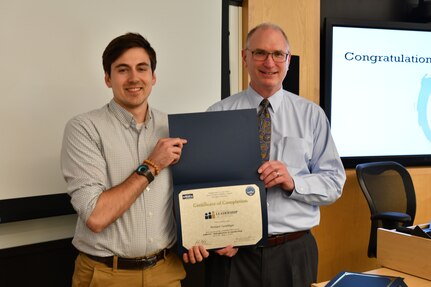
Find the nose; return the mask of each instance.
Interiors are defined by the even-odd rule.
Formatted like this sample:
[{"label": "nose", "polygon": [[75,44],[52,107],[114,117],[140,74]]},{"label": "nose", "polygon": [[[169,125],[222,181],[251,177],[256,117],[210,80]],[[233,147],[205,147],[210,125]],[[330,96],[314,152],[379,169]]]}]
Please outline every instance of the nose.
[{"label": "nose", "polygon": [[273,59],[273,54],[269,53],[264,61],[264,64],[267,65],[274,65],[275,63]]},{"label": "nose", "polygon": [[138,80],[138,75],[137,71],[133,70],[131,70],[129,74],[128,81],[131,82],[137,82]]}]

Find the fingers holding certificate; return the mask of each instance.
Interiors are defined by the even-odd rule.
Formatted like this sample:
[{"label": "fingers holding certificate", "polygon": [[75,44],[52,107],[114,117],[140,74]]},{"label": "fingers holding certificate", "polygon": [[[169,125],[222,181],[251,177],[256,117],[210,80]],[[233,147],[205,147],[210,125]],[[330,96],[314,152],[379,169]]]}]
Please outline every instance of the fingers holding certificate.
[{"label": "fingers holding certificate", "polygon": [[194,246],[201,245],[208,249],[219,249],[230,245],[237,246],[263,245],[267,237],[267,226],[266,193],[262,182],[257,171],[261,162],[256,109],[169,115],[170,137],[178,137],[187,139],[187,145],[183,147],[181,160],[172,167],[174,191],[173,197],[176,217],[179,250],[180,254]]}]

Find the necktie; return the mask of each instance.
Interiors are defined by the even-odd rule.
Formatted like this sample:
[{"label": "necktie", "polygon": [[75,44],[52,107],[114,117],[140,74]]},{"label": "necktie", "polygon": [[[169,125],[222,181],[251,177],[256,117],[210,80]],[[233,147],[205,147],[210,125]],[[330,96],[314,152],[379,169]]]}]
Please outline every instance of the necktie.
[{"label": "necktie", "polygon": [[261,109],[260,110],[258,114],[259,134],[260,145],[261,149],[261,153],[262,161],[268,161],[269,159],[270,148],[271,136],[271,120],[269,110],[270,102],[266,99],[264,99],[260,104]]}]

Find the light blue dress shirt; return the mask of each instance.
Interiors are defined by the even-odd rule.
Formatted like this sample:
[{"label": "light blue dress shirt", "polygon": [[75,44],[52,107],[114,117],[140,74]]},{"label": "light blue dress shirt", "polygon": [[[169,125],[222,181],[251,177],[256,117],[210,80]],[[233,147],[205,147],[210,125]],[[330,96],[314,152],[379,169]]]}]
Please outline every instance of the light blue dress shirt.
[{"label": "light blue dress shirt", "polygon": [[[330,132],[330,126],[326,116],[321,108],[312,102],[287,91],[281,89],[269,98],[271,106],[270,112],[272,125],[270,160],[278,160],[284,163],[295,183],[295,188],[291,195],[278,186],[267,190],[268,220],[268,234],[277,234],[310,229],[319,224],[320,218],[319,206],[334,203],[341,195],[346,176],[345,171]],[[225,99],[209,107],[208,111],[213,111],[258,108],[263,98],[250,87],[248,89]]]}]

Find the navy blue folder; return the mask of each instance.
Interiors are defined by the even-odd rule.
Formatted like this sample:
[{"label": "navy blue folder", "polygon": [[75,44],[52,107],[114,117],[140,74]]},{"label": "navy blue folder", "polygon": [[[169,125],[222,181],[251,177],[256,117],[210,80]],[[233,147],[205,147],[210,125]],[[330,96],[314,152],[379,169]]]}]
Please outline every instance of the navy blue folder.
[{"label": "navy blue folder", "polygon": [[222,111],[168,115],[170,137],[178,137],[187,139],[187,143],[183,148],[180,161],[172,167],[174,191],[174,204],[177,223],[179,253],[183,253],[185,249],[182,244],[181,231],[181,225],[186,223],[181,222],[179,210],[179,201],[178,194],[184,190],[250,184],[255,184],[260,188],[262,219],[262,239],[257,245],[265,245],[267,237],[267,222],[266,195],[263,183],[259,178],[258,169],[262,163],[260,153],[257,117],[255,108],[242,110]]},{"label": "navy blue folder", "polygon": [[343,271],[336,275],[329,283],[324,286],[329,287],[408,287],[404,282],[403,278],[399,277],[380,275],[352,272],[345,272]]}]

